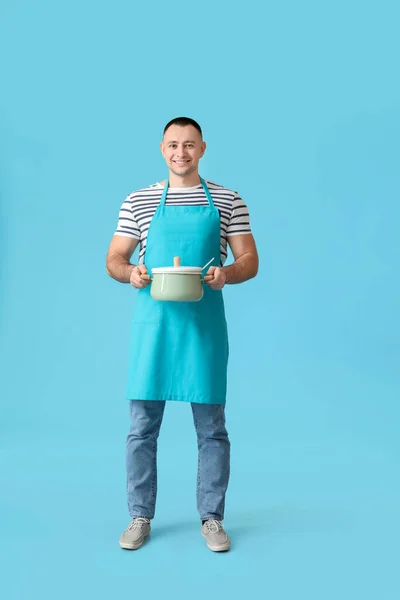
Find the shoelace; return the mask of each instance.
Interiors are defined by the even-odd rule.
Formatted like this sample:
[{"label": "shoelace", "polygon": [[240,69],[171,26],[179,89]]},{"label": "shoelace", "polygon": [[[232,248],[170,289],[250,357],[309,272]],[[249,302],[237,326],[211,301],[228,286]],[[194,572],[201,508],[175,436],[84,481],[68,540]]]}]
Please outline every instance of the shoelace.
[{"label": "shoelace", "polygon": [[208,528],[210,532],[216,534],[224,531],[220,521],[212,519],[213,520],[207,520],[206,523]]},{"label": "shoelace", "polygon": [[131,523],[128,528],[129,531],[137,527],[142,527],[146,524],[150,523],[149,519],[138,517],[139,518],[135,518]]}]

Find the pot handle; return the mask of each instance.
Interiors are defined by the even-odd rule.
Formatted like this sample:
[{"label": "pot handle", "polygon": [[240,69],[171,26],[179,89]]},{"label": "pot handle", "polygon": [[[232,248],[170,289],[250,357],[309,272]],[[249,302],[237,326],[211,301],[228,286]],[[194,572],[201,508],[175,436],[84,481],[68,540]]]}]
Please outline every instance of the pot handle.
[{"label": "pot handle", "polygon": [[150,275],[146,274],[142,274],[141,277],[144,280],[148,281],[152,281],[153,279]]},{"label": "pot handle", "polygon": [[204,281],[202,282],[207,282],[212,280],[215,277],[211,276],[205,276],[202,280]]}]

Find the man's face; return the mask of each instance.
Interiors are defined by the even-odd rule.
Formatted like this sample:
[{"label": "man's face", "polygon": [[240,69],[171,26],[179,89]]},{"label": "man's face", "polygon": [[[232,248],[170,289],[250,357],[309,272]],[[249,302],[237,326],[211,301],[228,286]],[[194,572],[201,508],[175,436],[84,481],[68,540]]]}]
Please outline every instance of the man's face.
[{"label": "man's face", "polygon": [[166,131],[162,142],[160,145],[161,151],[171,172],[178,176],[184,177],[198,170],[198,162],[205,152],[206,145],[197,129],[191,125],[185,126],[171,125]]}]

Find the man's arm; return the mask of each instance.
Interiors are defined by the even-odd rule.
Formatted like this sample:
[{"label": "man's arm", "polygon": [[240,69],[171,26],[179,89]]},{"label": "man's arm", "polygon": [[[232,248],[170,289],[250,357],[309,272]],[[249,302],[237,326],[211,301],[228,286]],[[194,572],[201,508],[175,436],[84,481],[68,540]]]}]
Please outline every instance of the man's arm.
[{"label": "man's arm", "polygon": [[130,259],[139,242],[139,239],[123,236],[114,235],[111,242],[107,253],[106,262],[106,271],[111,277],[122,283],[130,283],[132,270],[136,267],[130,263]]},{"label": "man's arm", "polygon": [[235,260],[231,265],[224,267],[211,267],[207,273],[208,276],[213,276],[213,279],[207,282],[210,287],[215,290],[222,289],[225,284],[237,284],[249,280],[257,275],[259,262],[258,255],[254,238],[252,234],[242,234],[244,235],[228,236],[228,242]]},{"label": "man's arm", "polygon": [[254,238],[252,234],[245,234],[243,235],[232,236],[228,237],[228,242],[235,260],[232,264],[222,268],[226,275],[226,284],[234,284],[241,283],[257,276],[259,263],[258,254]]}]

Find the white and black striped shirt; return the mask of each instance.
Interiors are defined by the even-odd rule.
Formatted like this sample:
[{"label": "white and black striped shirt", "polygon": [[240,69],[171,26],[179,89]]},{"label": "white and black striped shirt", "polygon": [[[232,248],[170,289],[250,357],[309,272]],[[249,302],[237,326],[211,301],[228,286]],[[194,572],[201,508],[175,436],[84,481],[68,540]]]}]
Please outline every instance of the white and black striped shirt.
[{"label": "white and black striped shirt", "polygon": [[[115,235],[130,237],[140,240],[139,263],[143,263],[146,249],[147,235],[150,223],[160,203],[163,190],[163,186],[158,182],[147,187],[131,193],[125,200],[121,207]],[[225,263],[227,256],[227,237],[251,233],[248,207],[236,192],[214,183],[206,181],[215,206],[220,213],[221,229],[221,263]],[[193,187],[183,188],[169,188],[166,202],[167,206],[177,205],[204,206],[209,203],[201,184]]]}]

